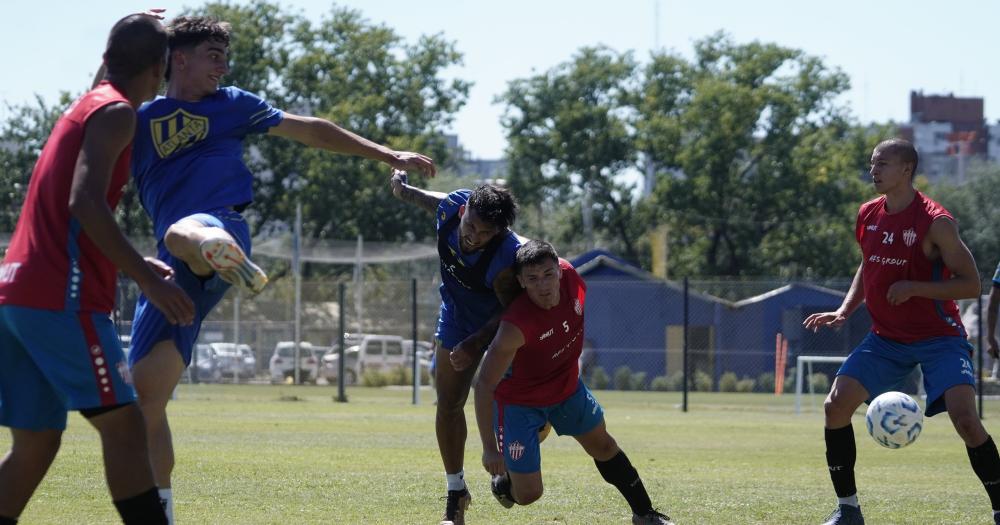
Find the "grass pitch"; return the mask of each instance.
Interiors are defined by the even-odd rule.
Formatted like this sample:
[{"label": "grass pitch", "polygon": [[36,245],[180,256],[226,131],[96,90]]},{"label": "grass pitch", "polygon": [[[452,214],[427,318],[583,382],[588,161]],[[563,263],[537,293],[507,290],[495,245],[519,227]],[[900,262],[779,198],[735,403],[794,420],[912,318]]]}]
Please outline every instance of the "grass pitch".
[{"label": "grass pitch", "polygon": [[[424,389],[421,405],[413,406],[409,390],[348,389],[349,403],[334,403],[335,387],[182,385],[169,408],[178,461],[174,476],[176,516],[180,524],[225,523],[380,523],[437,524],[444,507],[444,480],[434,434],[433,392]],[[806,401],[803,415],[792,414],[792,396],[692,393],[689,413],[680,412],[680,393],[597,391],[610,430],[639,471],[655,504],[681,524],[819,524],[836,503],[825,465],[820,397]],[[989,500],[971,469],[964,448],[945,414],[929,420],[916,444],[901,450],[883,449],[867,436],[860,409],[853,422],[858,444],[858,487],[867,522],[876,524],[987,523],[990,517]],[[490,495],[470,401],[467,407],[469,434],[466,453],[466,475],[474,500],[466,518],[470,524],[583,524],[630,523],[628,507],[616,490],[602,480],[593,463],[572,438],[552,436],[541,446],[545,495],[532,506],[503,509]],[[112,523],[118,520],[104,484],[97,435],[81,417],[72,414],[59,456],[22,516],[21,523]],[[1000,422],[1000,402],[986,401],[987,429]],[[9,433],[1,432],[0,451],[9,448]]]}]

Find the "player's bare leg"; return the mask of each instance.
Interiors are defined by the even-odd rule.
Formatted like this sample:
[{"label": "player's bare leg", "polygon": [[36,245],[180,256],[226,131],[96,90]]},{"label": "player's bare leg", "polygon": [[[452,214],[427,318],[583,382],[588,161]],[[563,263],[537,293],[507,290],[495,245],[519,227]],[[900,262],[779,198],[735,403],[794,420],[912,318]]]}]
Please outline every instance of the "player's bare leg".
[{"label": "player's bare leg", "polygon": [[957,385],[947,390],[944,394],[948,414],[957,432],[965,443],[972,468],[982,483],[991,501],[994,523],[1000,523],[1000,455],[992,438],[986,431],[978,415],[975,396],[975,389],[970,385]]},{"label": "player's bare leg", "polygon": [[[471,383],[479,362],[458,373],[452,366],[449,359],[450,349],[444,348],[439,344],[436,351],[435,385],[437,394],[436,417],[435,422],[436,436],[446,473],[453,476],[463,472],[465,444],[467,437],[467,428],[464,407],[470,392]],[[464,523],[464,512],[471,503],[471,496],[462,482],[463,488],[448,491],[445,515],[440,524],[459,525]]]},{"label": "player's bare leg", "polygon": [[31,496],[46,474],[60,447],[62,431],[58,430],[35,431],[12,428],[12,447],[0,462],[0,516],[15,519],[22,513]]},{"label": "player's bare leg", "polygon": [[100,432],[107,482],[113,499],[117,501],[135,496],[153,487],[155,483],[150,463],[143,419],[139,407],[134,404],[129,404],[87,419]]},{"label": "player's bare leg", "polygon": [[212,226],[207,226],[195,220],[183,219],[169,227],[164,237],[164,244],[169,252],[186,263],[197,276],[209,276],[216,271],[223,280],[252,294],[260,292],[268,282],[266,273],[249,259],[230,234],[223,229]]},{"label": "player's bare leg", "polygon": [[136,363],[132,369],[132,375],[145,423],[149,454],[156,483],[160,490],[161,497],[165,499],[168,516],[173,523],[171,476],[175,461],[171,435],[166,412],[166,406],[184,370],[184,364],[180,354],[172,341],[162,341],[153,346],[151,351]]}]

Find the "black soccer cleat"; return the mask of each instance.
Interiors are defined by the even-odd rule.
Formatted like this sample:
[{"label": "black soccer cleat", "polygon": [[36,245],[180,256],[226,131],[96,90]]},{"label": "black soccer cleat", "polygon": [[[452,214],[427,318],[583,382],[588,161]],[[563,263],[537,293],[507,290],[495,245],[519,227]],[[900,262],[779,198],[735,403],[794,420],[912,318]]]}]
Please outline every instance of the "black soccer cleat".
[{"label": "black soccer cleat", "polygon": [[516,503],[513,498],[511,490],[511,482],[509,474],[505,473],[504,475],[493,476],[491,483],[491,491],[493,495],[502,506],[506,508],[512,508]]},{"label": "black soccer cleat", "polygon": [[674,525],[674,523],[669,516],[661,513],[654,509],[644,515],[633,514],[632,521],[633,525]]},{"label": "black soccer cleat", "polygon": [[844,504],[840,504],[830,515],[822,525],[864,525],[864,519],[860,507]]},{"label": "black soccer cleat", "polygon": [[444,515],[439,525],[465,525],[464,513],[471,504],[471,495],[467,489],[453,491],[448,491],[446,498],[446,507]]}]

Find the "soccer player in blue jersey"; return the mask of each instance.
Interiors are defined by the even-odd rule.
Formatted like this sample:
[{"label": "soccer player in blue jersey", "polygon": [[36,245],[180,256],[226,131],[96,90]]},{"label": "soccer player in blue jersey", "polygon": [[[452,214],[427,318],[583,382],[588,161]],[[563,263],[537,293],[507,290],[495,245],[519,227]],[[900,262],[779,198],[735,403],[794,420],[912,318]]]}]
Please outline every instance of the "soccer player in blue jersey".
[{"label": "soccer player in blue jersey", "polygon": [[432,159],[417,153],[395,151],[372,142],[323,119],[293,115],[274,108],[255,95],[234,87],[218,87],[229,70],[230,25],[205,17],[177,17],[168,26],[170,52],[166,94],[140,108],[132,165],[133,176],[142,204],[153,220],[160,258],[172,266],[178,283],[192,296],[198,312],[193,326],[171,326],[160,311],[142,296],[138,302],[132,328],[130,363],[146,424],[153,467],[168,514],[172,516],[171,472],[175,463],[165,405],[188,362],[203,319],[219,301],[231,284],[253,293],[260,291],[268,280],[263,271],[250,261],[250,232],[241,212],[252,200],[252,175],[242,159],[244,137],[251,134],[262,133],[289,138],[313,147],[370,158],[400,169],[419,170],[432,177],[436,171]]},{"label": "soccer player in blue jersey", "polygon": [[435,336],[437,340],[435,382],[437,394],[436,417],[436,435],[446,474],[447,487],[446,510],[440,525],[463,525],[464,513],[472,501],[464,479],[464,453],[467,430],[464,408],[477,365],[497,329],[503,308],[519,294],[520,288],[513,274],[512,264],[523,239],[509,229],[516,217],[516,204],[509,191],[492,185],[482,185],[474,190],[460,189],[447,194],[424,190],[407,184],[405,173],[395,172],[390,180],[394,197],[435,214],[442,283],[439,290],[442,300]]}]

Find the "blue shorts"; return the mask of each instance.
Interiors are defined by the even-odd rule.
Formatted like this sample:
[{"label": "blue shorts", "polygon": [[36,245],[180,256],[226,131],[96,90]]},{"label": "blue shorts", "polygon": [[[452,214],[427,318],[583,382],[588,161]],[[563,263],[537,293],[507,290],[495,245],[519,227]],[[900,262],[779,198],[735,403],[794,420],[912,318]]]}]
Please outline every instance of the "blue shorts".
[{"label": "blue shorts", "polygon": [[8,427],[29,430],[65,430],[67,420],[67,411],[108,407],[132,402],[136,399],[116,328],[106,313],[55,311],[4,305],[0,307],[0,424]]},{"label": "blue shorts", "polygon": [[917,365],[921,367],[927,400],[925,413],[928,417],[946,411],[944,392],[954,386],[966,384],[975,386],[975,376],[971,357],[973,348],[965,338],[956,336],[931,338],[912,343],[900,343],[879,336],[872,332],[851,353],[836,374],[845,375],[858,380],[869,393],[868,403],[880,394],[898,389]]},{"label": "blue shorts", "polygon": [[557,434],[575,436],[586,434],[598,426],[603,420],[603,409],[581,380],[574,394],[562,402],[554,405],[539,407],[516,405],[503,405],[494,401],[494,430],[508,470],[517,473],[531,473],[540,471],[541,464],[538,431],[549,421]]},{"label": "blue shorts", "polygon": [[[230,286],[215,274],[208,278],[195,275],[185,263],[169,254],[161,240],[158,249],[158,258],[174,268],[176,283],[189,295],[196,308],[194,322],[189,326],[171,325],[159,310],[149,303],[144,294],[140,295],[136,307],[132,327],[129,365],[133,366],[152,350],[155,344],[172,339],[186,366],[190,364],[193,347],[197,339],[202,322],[223,297]],[[227,208],[192,215],[184,218],[198,221],[207,226],[222,228],[234,238],[242,250],[249,256],[251,252],[249,227],[243,217],[237,212]]]},{"label": "blue shorts", "polygon": [[463,327],[457,321],[452,318],[452,314],[447,309],[443,303],[439,310],[439,315],[436,327],[435,336],[441,343],[441,347],[449,350],[453,349],[463,340],[474,333],[478,330],[471,330],[467,327]]}]

